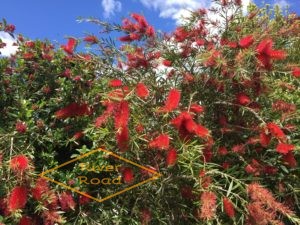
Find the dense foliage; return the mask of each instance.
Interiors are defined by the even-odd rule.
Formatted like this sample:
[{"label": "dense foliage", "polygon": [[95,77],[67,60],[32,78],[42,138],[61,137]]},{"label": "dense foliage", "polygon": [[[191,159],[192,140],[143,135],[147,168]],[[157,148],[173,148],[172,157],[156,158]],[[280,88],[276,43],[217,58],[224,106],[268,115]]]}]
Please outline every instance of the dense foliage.
[{"label": "dense foliage", "polygon": [[[124,32],[119,39],[121,46],[115,46],[113,42],[90,34],[81,40],[71,37],[66,44],[57,48],[48,41],[29,40],[19,35],[15,43],[20,47],[14,56],[0,58],[0,174],[2,181],[0,185],[0,224],[174,224],[243,224],[254,225],[283,224],[300,224],[300,175],[299,163],[300,131],[299,100],[300,56],[300,21],[295,14],[284,15],[278,8],[249,6],[247,15],[242,14],[240,0],[223,0],[215,2],[216,8],[196,10],[185,23],[170,34],[157,33],[144,17],[134,13],[120,25],[113,25],[93,19],[88,19],[106,32]],[[100,147],[112,151],[123,157],[161,173],[159,178],[100,203],[71,191],[60,185],[38,176],[42,172]],[[64,184],[98,198],[115,193],[118,188],[112,185],[98,187],[80,184],[76,176],[80,171],[79,161],[54,171],[48,176]],[[132,165],[101,154],[89,155],[88,161],[100,165],[121,164],[122,189],[149,178],[150,174]],[[81,42],[86,43],[92,51],[85,53],[76,52],[76,46]],[[13,33],[15,28],[4,21],[0,25],[1,30]],[[6,45],[0,41],[1,48]]]}]

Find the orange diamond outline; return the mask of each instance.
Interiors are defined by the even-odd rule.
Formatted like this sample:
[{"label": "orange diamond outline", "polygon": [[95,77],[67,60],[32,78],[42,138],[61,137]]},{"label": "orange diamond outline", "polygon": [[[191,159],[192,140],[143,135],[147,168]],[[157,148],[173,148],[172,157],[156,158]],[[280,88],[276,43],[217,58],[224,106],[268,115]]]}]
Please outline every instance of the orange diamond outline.
[{"label": "orange diamond outline", "polygon": [[[59,185],[60,185],[72,191],[89,198],[101,203],[102,202],[116,196],[121,194],[127,191],[142,185],[153,180],[157,179],[161,176],[163,176],[161,174],[151,169],[144,166],[138,164],[134,162],[116,154],[110,151],[100,148],[99,148],[79,156],[74,159],[70,160],[51,169],[45,171],[39,174],[39,176]],[[121,160],[138,167],[147,171],[153,174],[155,174],[154,175],[146,180],[143,181],[119,191],[114,194],[104,197],[106,198],[100,199],[96,198],[87,194],[88,193],[82,192],[63,183],[57,181],[45,176],[45,174],[49,173],[62,167],[69,164],[79,160],[97,152],[101,152],[101,151],[113,156]]]}]

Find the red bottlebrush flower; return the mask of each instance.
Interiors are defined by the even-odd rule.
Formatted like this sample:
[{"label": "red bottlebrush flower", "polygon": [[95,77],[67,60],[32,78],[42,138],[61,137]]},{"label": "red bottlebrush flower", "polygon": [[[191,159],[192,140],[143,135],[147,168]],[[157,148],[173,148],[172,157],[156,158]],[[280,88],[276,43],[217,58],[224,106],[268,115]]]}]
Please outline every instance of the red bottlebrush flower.
[{"label": "red bottlebrush flower", "polygon": [[179,104],[181,96],[180,90],[179,92],[177,89],[171,89],[168,96],[166,101],[165,102],[165,106],[160,109],[159,111],[164,112],[170,112],[177,108]]},{"label": "red bottlebrush flower", "polygon": [[58,211],[52,210],[45,210],[42,215],[44,221],[44,225],[52,225],[57,223],[60,224],[64,222],[63,218],[61,216]]},{"label": "red bottlebrush flower", "polygon": [[129,35],[132,41],[133,39],[133,41],[136,40],[140,40],[141,39],[141,35],[137,33],[130,33],[130,35]]},{"label": "red bottlebrush flower", "polygon": [[200,212],[201,210],[200,217],[201,219],[208,220],[212,219],[215,215],[216,209],[216,201],[217,197],[216,196],[213,192],[208,191],[202,193],[200,198],[201,204]]},{"label": "red bottlebrush flower", "polygon": [[22,216],[22,217],[19,222],[18,225],[30,225],[34,224],[32,219],[30,217],[26,216]]},{"label": "red bottlebrush flower", "polygon": [[269,56],[273,59],[282,60],[286,58],[287,54],[285,51],[281,50],[272,50],[269,52]]},{"label": "red bottlebrush flower", "polygon": [[14,172],[18,173],[22,173],[26,170],[28,169],[29,160],[28,159],[25,155],[16,155],[18,156],[14,156],[11,160],[10,163],[10,167]]},{"label": "red bottlebrush flower", "polygon": [[65,119],[71,117],[75,117],[79,116],[90,115],[91,111],[91,110],[87,104],[81,104],[81,105],[77,103],[72,103],[67,106],[55,112],[55,114],[56,118],[61,119]]},{"label": "red bottlebrush flower", "polygon": [[115,128],[117,129],[125,127],[128,125],[129,116],[130,112],[129,109],[129,105],[127,101],[121,101],[116,108],[115,115],[115,119],[114,117],[115,123]]},{"label": "red bottlebrush flower", "polygon": [[7,24],[4,29],[5,32],[13,33],[14,32],[16,28],[15,25],[11,24]]},{"label": "red bottlebrush flower", "polygon": [[116,138],[118,147],[119,148],[121,152],[123,152],[127,151],[129,146],[128,147],[129,141],[129,131],[127,127],[123,127],[119,128],[119,129],[116,134]]},{"label": "red bottlebrush flower", "polygon": [[156,149],[154,148],[161,150],[167,150],[169,147],[169,136],[165,134],[161,134],[149,143],[149,148]]},{"label": "red bottlebrush flower", "polygon": [[227,215],[227,216],[231,218],[235,216],[235,211],[233,203],[226,197],[225,198],[224,196],[223,201],[224,210]]},{"label": "red bottlebrush flower", "polygon": [[297,167],[297,162],[292,151],[290,151],[286,154],[282,156],[284,157],[282,158],[284,162],[288,164],[289,167],[293,168]]},{"label": "red bottlebrush flower", "polygon": [[235,0],[235,4],[238,6],[241,6],[242,2],[242,0]]},{"label": "red bottlebrush flower", "polygon": [[95,44],[98,43],[98,38],[96,36],[90,35],[88,36],[87,36],[83,39],[86,43],[87,42],[91,44]]},{"label": "red bottlebrush flower", "polygon": [[254,40],[252,35],[249,35],[243,38],[239,41],[239,46],[242,48],[247,48],[251,46],[253,44]]},{"label": "red bottlebrush flower", "polygon": [[77,140],[83,137],[84,135],[85,134],[81,131],[77,132],[73,135],[73,137],[76,141]]},{"label": "red bottlebrush flower", "polygon": [[279,143],[276,148],[276,151],[279,153],[283,154],[287,154],[289,152],[294,150],[295,148],[295,146],[291,144]]},{"label": "red bottlebrush flower", "polygon": [[186,185],[182,187],[181,186],[180,191],[181,195],[183,198],[191,200],[195,197],[192,191],[192,190],[191,186],[188,186]]},{"label": "red bottlebrush flower", "polygon": [[118,40],[122,42],[130,42],[134,40],[132,40],[130,35],[126,35],[126,36],[119,37]]},{"label": "red bottlebrush flower", "polygon": [[59,201],[61,206],[61,208],[63,211],[67,211],[71,209],[74,210],[76,205],[76,204],[73,198],[71,193],[69,192],[62,192],[59,197]]},{"label": "red bottlebrush flower", "polygon": [[148,225],[152,218],[152,214],[150,210],[151,209],[145,208],[143,209],[141,209],[140,214],[141,220],[141,224],[144,225]]},{"label": "red bottlebrush flower", "polygon": [[[277,201],[269,190],[261,186],[261,185],[257,183],[253,183],[248,185],[247,190],[248,195],[249,195],[251,200],[251,204],[256,204],[259,206],[259,210],[256,210],[256,212],[252,211],[248,209],[249,212],[251,217],[252,217],[253,221],[258,222],[254,224],[257,224],[262,221],[262,219],[267,222],[264,224],[269,224],[270,221],[274,222],[275,216],[276,216],[278,211],[283,214],[293,214],[293,212],[287,207],[283,204]],[[263,213],[269,216],[267,217],[263,216],[258,220],[257,220],[260,215],[258,215]]]},{"label": "red bottlebrush flower", "polygon": [[284,133],[277,124],[271,122],[267,124],[267,127],[269,131],[272,135],[273,136],[278,139],[281,140],[286,140],[286,137]]},{"label": "red bottlebrush flower", "polygon": [[61,48],[68,54],[72,55],[74,51],[74,49],[77,43],[76,39],[72,38],[69,38],[67,44],[68,45],[62,45]]},{"label": "red bottlebrush flower", "polygon": [[115,108],[115,104],[110,102],[109,102],[106,109],[102,115],[96,118],[95,125],[97,128],[101,127],[102,124],[106,122],[110,115],[111,116],[113,113]]},{"label": "red bottlebrush flower", "polygon": [[168,67],[172,66],[172,62],[169,60],[163,60],[163,62],[162,62],[164,66]]},{"label": "red bottlebrush flower", "polygon": [[234,145],[232,148],[232,151],[239,154],[244,154],[245,152],[245,145],[243,144],[236,144],[238,145]]},{"label": "red bottlebrush flower", "polygon": [[16,186],[18,187],[14,187],[11,192],[9,197],[8,198],[8,207],[9,211],[13,212],[13,211],[24,208],[27,202],[27,190],[26,188],[21,186]]},{"label": "red bottlebrush flower", "polygon": [[40,201],[42,199],[42,195],[48,192],[49,190],[49,188],[47,180],[43,178],[38,178],[36,182],[35,187],[31,189],[31,191],[32,195],[35,200]]},{"label": "red bottlebrush flower", "polygon": [[175,165],[177,160],[177,153],[175,149],[172,149],[168,151],[166,158],[166,164],[168,167],[171,166]]},{"label": "red bottlebrush flower", "polygon": [[210,162],[212,160],[213,154],[212,149],[207,147],[203,150],[203,161],[206,162]]},{"label": "red bottlebrush flower", "polygon": [[188,112],[181,112],[180,115],[173,119],[172,119],[170,123],[178,129],[179,129],[183,126],[185,125],[186,121],[189,121],[193,119],[192,115]]},{"label": "red bottlebrush flower", "polygon": [[84,205],[90,202],[91,202],[91,198],[87,197],[83,195],[80,195],[79,198],[79,203],[80,205]]},{"label": "red bottlebrush flower", "polygon": [[154,37],[155,35],[155,31],[153,26],[148,26],[146,29],[145,35],[147,35],[149,37]]},{"label": "red bottlebrush flower", "polygon": [[149,91],[145,84],[141,83],[138,83],[136,87],[135,91],[138,97],[143,98],[141,99],[146,99],[149,95]]},{"label": "red bottlebrush flower", "polygon": [[267,54],[271,51],[273,44],[273,40],[271,39],[264,39],[266,40],[262,40],[258,45],[256,48],[256,51],[260,54]]},{"label": "red bottlebrush flower", "polygon": [[109,83],[109,86],[112,87],[119,87],[123,85],[121,80],[117,79],[113,79],[115,80],[111,80]]},{"label": "red bottlebrush flower", "polygon": [[203,39],[197,39],[196,42],[197,45],[200,46],[204,46],[205,42],[205,40]]},{"label": "red bottlebrush flower", "polygon": [[135,129],[137,133],[142,133],[144,130],[144,126],[142,124],[138,124],[135,128]]},{"label": "red bottlebrush flower", "polygon": [[239,104],[244,105],[248,105],[251,101],[251,99],[244,93],[240,93],[236,95],[236,99],[238,103]]},{"label": "red bottlebrush flower", "polygon": [[228,151],[226,147],[219,147],[218,151],[218,155],[223,156],[227,155],[228,153]]},{"label": "red bottlebrush flower", "polygon": [[181,42],[185,40],[189,35],[189,32],[183,27],[177,27],[174,33],[175,39],[177,42]]},{"label": "red bottlebrush flower", "polygon": [[134,181],[134,174],[132,169],[128,167],[124,167],[126,168],[123,168],[121,172],[122,172],[122,175],[124,183],[130,184],[131,183]]},{"label": "red bottlebrush flower", "polygon": [[271,140],[271,136],[266,134],[264,131],[261,131],[260,136],[260,143],[263,147],[267,147],[269,144]]},{"label": "red bottlebrush flower", "polygon": [[25,133],[27,129],[26,123],[21,121],[18,121],[15,126],[16,131],[19,133]]},{"label": "red bottlebrush flower", "polygon": [[204,112],[204,107],[197,104],[192,104],[190,107],[190,111],[196,113],[200,113]]},{"label": "red bottlebrush flower", "polygon": [[141,28],[147,28],[148,26],[148,24],[144,16],[140,15],[136,13],[133,13],[132,12],[131,17],[136,20],[139,24]]},{"label": "red bottlebrush flower", "polygon": [[292,75],[297,78],[300,78],[300,67],[294,67],[292,70]]},{"label": "red bottlebrush flower", "polygon": [[195,131],[194,131],[197,136],[201,138],[205,138],[205,137],[209,136],[209,130],[205,127],[201,125],[198,124],[196,127]]}]

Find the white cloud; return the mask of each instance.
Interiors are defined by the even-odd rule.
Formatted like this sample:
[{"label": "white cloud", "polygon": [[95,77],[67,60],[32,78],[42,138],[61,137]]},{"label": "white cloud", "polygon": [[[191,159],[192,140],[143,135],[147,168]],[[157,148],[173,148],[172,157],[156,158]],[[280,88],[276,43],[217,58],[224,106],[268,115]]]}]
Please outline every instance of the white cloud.
[{"label": "white cloud", "polygon": [[114,0],[102,0],[102,5],[104,12],[103,14],[105,18],[107,18],[113,15],[117,12],[120,12],[122,8],[122,5],[120,1]]},{"label": "white cloud", "polygon": [[278,7],[284,8],[288,6],[290,6],[289,2],[285,0],[275,0],[274,3],[274,4],[280,6]]},{"label": "white cloud", "polygon": [[[163,18],[169,18],[175,20],[178,25],[182,23],[183,19],[181,18],[185,18],[190,15],[190,11],[196,10],[200,8],[207,8],[211,6],[213,1],[209,0],[140,0],[141,3],[148,8],[151,8],[155,10],[159,11],[159,16]],[[247,8],[247,7],[251,1],[252,0],[242,0],[243,6],[243,11],[246,12]]]},{"label": "white cloud", "polygon": [[1,52],[0,56],[3,57],[8,57],[13,54],[15,54],[18,48],[17,46],[13,46],[13,43],[15,43],[15,39],[8,33],[6,32],[0,31],[0,39],[7,45],[3,48],[0,48],[0,52]]}]

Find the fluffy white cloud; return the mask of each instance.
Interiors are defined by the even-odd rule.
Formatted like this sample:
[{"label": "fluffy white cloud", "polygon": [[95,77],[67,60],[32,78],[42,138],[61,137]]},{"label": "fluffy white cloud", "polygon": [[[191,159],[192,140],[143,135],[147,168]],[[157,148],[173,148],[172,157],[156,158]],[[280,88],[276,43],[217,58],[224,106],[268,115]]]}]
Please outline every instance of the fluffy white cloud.
[{"label": "fluffy white cloud", "polygon": [[10,34],[6,32],[0,31],[0,39],[7,45],[3,48],[0,48],[0,53],[1,51],[0,57],[8,57],[12,54],[15,54],[18,48],[17,46],[13,46],[13,44],[15,41],[15,40]]},{"label": "fluffy white cloud", "polygon": [[[189,16],[191,11],[201,8],[206,7],[206,8],[210,6],[212,1],[210,0],[140,0],[141,3],[148,8],[151,8],[155,10],[159,11],[159,16],[163,18],[170,18],[176,21],[177,25],[181,23],[183,19]],[[243,6],[243,11],[245,12],[251,0],[242,0]]]},{"label": "fluffy white cloud", "polygon": [[120,1],[112,0],[102,0],[102,6],[104,11],[103,14],[105,18],[107,18],[113,15],[117,12],[120,12],[122,8],[122,5]]},{"label": "fluffy white cloud", "polygon": [[275,0],[274,3],[275,5],[279,5],[279,7],[284,8],[290,5],[288,1],[284,0]]}]

